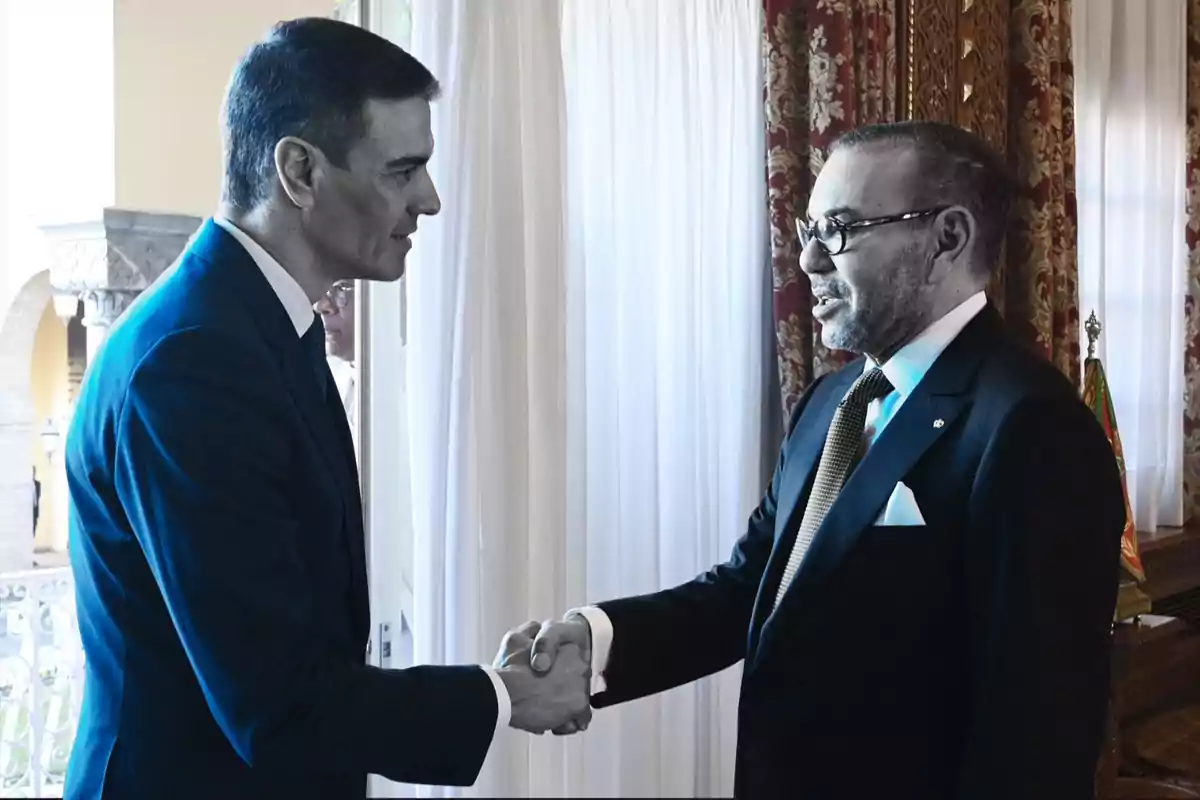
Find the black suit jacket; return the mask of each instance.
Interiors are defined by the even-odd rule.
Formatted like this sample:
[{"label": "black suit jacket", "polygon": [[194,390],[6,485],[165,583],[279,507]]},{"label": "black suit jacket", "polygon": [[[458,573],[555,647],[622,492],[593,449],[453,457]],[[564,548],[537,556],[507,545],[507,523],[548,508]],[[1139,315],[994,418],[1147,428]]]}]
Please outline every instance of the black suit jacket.
[{"label": "black suit jacket", "polygon": [[[799,404],[773,479],[729,561],[684,585],[661,592],[599,604],[615,628],[603,692],[593,701],[599,707],[662,691],[745,660],[739,714],[736,792],[741,797],[882,798],[924,800],[1090,800],[1106,710],[1110,627],[1115,601],[1124,506],[1115,459],[1103,431],[1063,375],[1007,338],[997,313],[988,306],[950,344],[874,443],[832,507],[777,611],[770,611],[797,530],[834,408],[864,367],[861,359],[814,383]],[[898,480],[912,489],[927,524],[921,528],[874,525]]]},{"label": "black suit jacket", "polygon": [[428,667],[385,671],[365,665],[369,615],[360,494],[349,429],[323,360],[305,349],[281,303],[252,259],[232,237],[209,220],[173,271],[137,301],[106,342],[86,377],[66,449],[71,505],[70,545],[81,634],[87,661],[84,706],[67,776],[67,798],[170,796],[174,798],[364,797],[368,772],[414,783],[470,785],[478,774],[496,726],[497,700],[490,678],[478,667]]}]

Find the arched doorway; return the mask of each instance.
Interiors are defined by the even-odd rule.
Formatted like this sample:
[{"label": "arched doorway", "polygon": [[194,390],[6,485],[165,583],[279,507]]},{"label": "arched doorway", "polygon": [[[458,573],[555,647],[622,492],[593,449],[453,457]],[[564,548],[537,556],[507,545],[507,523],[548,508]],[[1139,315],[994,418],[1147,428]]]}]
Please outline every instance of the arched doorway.
[{"label": "arched doorway", "polygon": [[59,564],[48,563],[34,553],[32,464],[41,462],[43,535],[49,510],[61,521],[54,533],[65,528],[66,488],[60,456],[47,463],[39,436],[51,405],[64,414],[69,413],[70,388],[76,371],[69,356],[73,337],[77,355],[86,352],[85,338],[77,320],[64,327],[65,314],[78,309],[78,298],[64,296],[60,305],[47,270],[30,277],[0,317],[0,465],[0,681],[5,684],[8,701],[0,711],[0,767],[5,772],[7,790],[45,797],[63,784],[67,757],[74,739],[82,695],[83,656],[74,609],[74,587],[70,569],[62,557]]},{"label": "arched doorway", "polygon": [[36,423],[32,399],[32,377],[31,362],[36,334],[43,315],[53,296],[48,270],[44,270],[31,277],[19,291],[5,312],[0,327],[0,461],[0,571],[30,568],[33,564],[33,486],[31,465],[27,456]]}]

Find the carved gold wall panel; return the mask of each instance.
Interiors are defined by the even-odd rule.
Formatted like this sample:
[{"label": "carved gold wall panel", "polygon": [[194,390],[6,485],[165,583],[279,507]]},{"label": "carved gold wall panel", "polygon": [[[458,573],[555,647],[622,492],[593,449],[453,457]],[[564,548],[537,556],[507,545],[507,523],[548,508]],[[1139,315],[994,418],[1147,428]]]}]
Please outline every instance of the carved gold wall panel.
[{"label": "carved gold wall panel", "polygon": [[903,0],[900,4],[899,77],[902,112],[907,119],[926,119],[954,123],[978,134],[1003,152],[1007,148],[1008,53],[1008,20],[1010,0]]}]

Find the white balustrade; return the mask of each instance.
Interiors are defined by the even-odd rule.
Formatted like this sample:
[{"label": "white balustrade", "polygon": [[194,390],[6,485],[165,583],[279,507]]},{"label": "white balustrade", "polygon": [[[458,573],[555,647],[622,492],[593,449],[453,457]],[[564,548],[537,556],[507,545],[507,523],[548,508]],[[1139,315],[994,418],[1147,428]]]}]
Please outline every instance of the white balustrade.
[{"label": "white balustrade", "polygon": [[68,759],[77,729],[83,689],[83,658],[75,609],[73,577],[69,566],[0,574],[0,798],[61,797]]}]

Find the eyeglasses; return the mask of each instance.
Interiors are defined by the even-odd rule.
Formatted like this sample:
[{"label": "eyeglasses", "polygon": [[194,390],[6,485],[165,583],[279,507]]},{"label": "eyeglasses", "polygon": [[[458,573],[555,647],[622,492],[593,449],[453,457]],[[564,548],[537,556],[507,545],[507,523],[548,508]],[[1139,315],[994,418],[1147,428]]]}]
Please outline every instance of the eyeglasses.
[{"label": "eyeglasses", "polygon": [[327,292],[326,297],[337,309],[341,310],[346,308],[353,301],[354,293],[354,281],[349,280],[335,282]]},{"label": "eyeglasses", "polygon": [[849,221],[843,221],[833,217],[822,217],[812,222],[800,218],[796,218],[796,226],[802,249],[814,238],[829,255],[836,255],[842,253],[846,246],[849,233],[855,230],[931,216],[944,210],[949,206],[940,206],[923,210],[873,218]]}]

